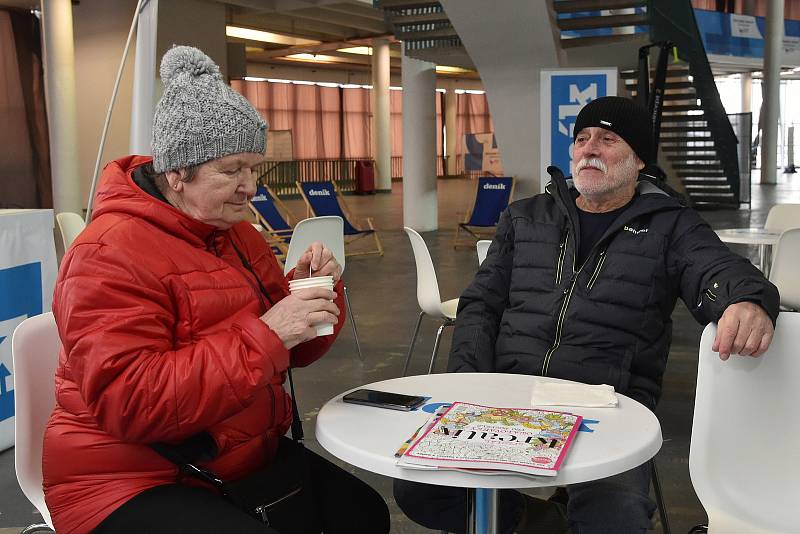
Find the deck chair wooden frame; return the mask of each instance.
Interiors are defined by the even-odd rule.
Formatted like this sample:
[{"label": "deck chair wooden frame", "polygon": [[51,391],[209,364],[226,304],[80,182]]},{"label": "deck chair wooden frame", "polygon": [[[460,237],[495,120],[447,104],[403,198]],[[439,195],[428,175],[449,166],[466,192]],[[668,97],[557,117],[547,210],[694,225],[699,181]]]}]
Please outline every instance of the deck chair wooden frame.
[{"label": "deck chair wooden frame", "polygon": [[[343,214],[345,219],[352,227],[361,232],[366,232],[349,236],[345,234],[345,246],[370,235],[374,238],[375,248],[367,251],[346,252],[346,256],[355,256],[376,254],[383,257],[384,252],[383,247],[371,217],[365,217],[363,219],[371,232],[367,232],[365,230],[354,223],[355,219],[346,203],[340,190],[335,181],[330,180],[336,197],[336,200]],[[316,217],[333,214],[320,214],[316,213],[308,199],[299,181],[297,181],[296,186],[306,205],[307,210],[306,217]]]},{"label": "deck chair wooden frame", "polygon": [[259,187],[264,187],[268,193],[272,198],[277,210],[291,228],[290,229],[276,230],[270,224],[261,214],[252,202],[248,202],[248,206],[261,228],[260,232],[264,237],[268,243],[276,251],[276,257],[282,260],[286,257],[293,228],[297,224],[297,219],[283,202],[278,197],[268,185],[263,184]]},{"label": "deck chair wooden frame", "polygon": [[[471,219],[478,193],[478,188],[481,177],[474,179],[474,184],[472,188],[473,193],[470,200],[470,204],[467,208],[466,212],[458,212],[465,213],[463,220],[458,223],[453,244],[454,248],[465,247],[475,247],[478,240],[489,239],[493,239],[497,227],[471,227],[466,225]],[[509,203],[512,201],[516,184],[515,176],[511,176],[511,190],[509,194]],[[468,240],[462,237],[462,230],[470,235],[473,238]]]}]

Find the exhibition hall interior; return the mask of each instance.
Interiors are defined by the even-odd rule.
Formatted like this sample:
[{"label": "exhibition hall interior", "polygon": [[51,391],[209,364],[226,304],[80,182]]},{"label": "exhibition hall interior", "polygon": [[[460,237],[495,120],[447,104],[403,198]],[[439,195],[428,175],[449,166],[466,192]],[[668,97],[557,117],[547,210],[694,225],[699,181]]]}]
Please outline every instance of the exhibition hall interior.
[{"label": "exhibition hall interior", "polygon": [[0,534],[142,532],[555,533],[797,533],[800,421],[794,412],[800,400],[800,279],[800,129],[800,6],[795,0],[0,0]]}]

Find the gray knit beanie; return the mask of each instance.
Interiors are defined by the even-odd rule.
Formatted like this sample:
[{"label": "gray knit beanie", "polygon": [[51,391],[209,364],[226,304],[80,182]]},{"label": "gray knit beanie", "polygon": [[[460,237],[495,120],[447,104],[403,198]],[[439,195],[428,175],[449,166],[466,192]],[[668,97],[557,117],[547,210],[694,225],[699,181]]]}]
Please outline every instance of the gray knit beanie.
[{"label": "gray knit beanie", "polygon": [[152,143],[153,165],[155,172],[163,172],[199,164],[228,155],[246,152],[263,153],[265,149],[267,124],[249,102],[225,83],[217,65],[199,49],[187,46],[175,46],[165,53],[161,62],[160,73],[164,88],[163,94],[156,107],[154,118]]}]

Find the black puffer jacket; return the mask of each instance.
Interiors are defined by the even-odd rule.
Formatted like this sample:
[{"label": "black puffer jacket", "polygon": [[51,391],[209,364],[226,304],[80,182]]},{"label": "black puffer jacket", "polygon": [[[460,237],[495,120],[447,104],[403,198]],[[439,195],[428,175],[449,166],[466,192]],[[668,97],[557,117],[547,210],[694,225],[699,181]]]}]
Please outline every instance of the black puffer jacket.
[{"label": "black puffer jacket", "polygon": [[749,261],[731,252],[694,210],[685,207],[652,183],[640,180],[635,198],[594,247],[583,265],[574,265],[580,233],[576,209],[569,191],[571,185],[556,168],[549,168],[553,177],[545,193],[512,203],[501,217],[488,256],[470,285],[461,296],[448,368],[452,372],[499,372],[550,376],[594,384],[606,383],[654,409],[658,399],[672,335],[671,315],[678,297],[683,299],[699,323],[717,321],[729,304],[749,300],[763,306],[774,322],[778,315],[779,292]]}]

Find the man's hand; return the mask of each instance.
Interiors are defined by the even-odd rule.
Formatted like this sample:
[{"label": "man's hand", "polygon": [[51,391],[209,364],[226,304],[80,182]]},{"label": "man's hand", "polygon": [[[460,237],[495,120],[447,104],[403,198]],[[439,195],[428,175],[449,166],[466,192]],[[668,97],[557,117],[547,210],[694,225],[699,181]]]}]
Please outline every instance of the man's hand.
[{"label": "man's hand", "polygon": [[774,329],[771,320],[765,310],[755,303],[749,302],[740,302],[728,306],[718,322],[717,334],[712,346],[712,350],[719,353],[720,360],[726,361],[732,353],[744,356],[760,357],[768,348],[773,338]]},{"label": "man's hand", "polygon": [[336,298],[336,293],[325,288],[308,288],[291,294],[280,300],[260,318],[268,327],[276,333],[283,343],[286,349],[290,349],[298,344],[316,337],[316,329],[312,326],[321,323],[337,324],[340,310],[332,300]]},{"label": "man's hand", "polygon": [[293,279],[307,278],[311,275],[316,276],[332,276],[334,284],[338,281],[342,274],[342,270],[331,250],[327,248],[320,242],[313,242],[298,260],[295,269]]}]

